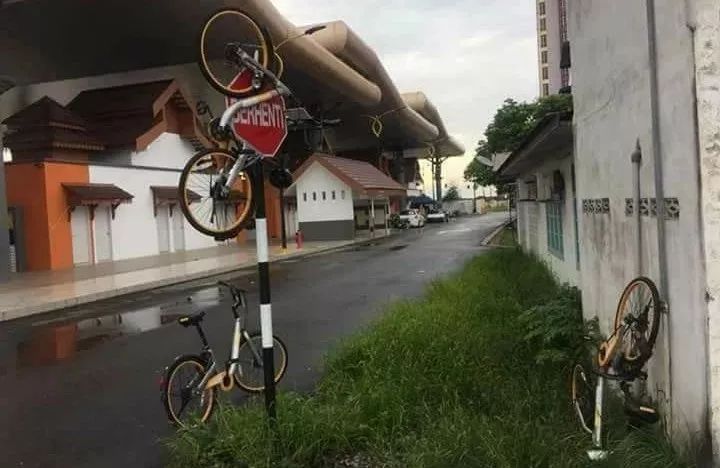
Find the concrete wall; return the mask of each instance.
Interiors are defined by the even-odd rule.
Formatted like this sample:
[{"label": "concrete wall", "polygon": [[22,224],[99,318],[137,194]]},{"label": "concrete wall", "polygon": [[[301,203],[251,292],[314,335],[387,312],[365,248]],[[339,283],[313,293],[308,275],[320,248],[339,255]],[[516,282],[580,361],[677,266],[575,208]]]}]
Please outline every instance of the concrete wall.
[{"label": "concrete wall", "polygon": [[[315,163],[303,173],[296,183],[298,214],[298,223],[324,221],[353,220],[353,196],[350,187],[339,179],[318,163]],[[335,198],[331,197],[335,191]],[[323,192],[326,196],[323,201]]]},{"label": "concrete wall", "polygon": [[[119,260],[159,254],[158,233],[158,219],[154,215],[151,186],[177,186],[180,175],[180,170],[194,151],[191,145],[177,135],[165,133],[156,140],[144,151],[133,153],[131,159],[133,165],[159,168],[157,170],[95,165],[90,165],[90,183],[113,183],[135,196],[132,203],[121,205],[116,212],[116,218],[112,222],[113,260]],[[209,247],[216,245],[214,240],[197,232],[183,219],[183,229],[185,240],[185,249],[190,250]],[[178,205],[172,211],[172,216],[183,216]],[[138,231],[147,235],[138,236]]]},{"label": "concrete wall", "polygon": [[[624,215],[625,198],[632,197],[632,175],[630,155],[638,139],[644,151],[641,175],[642,197],[654,197],[649,82],[649,67],[645,2],[629,2],[625,0],[586,0],[569,4],[570,39],[573,46],[573,91],[575,103],[577,185],[580,199],[610,198],[610,212],[602,215],[581,216],[581,268],[584,310],[587,317],[599,316],[602,330],[608,332],[622,288],[634,277],[643,274],[658,282],[657,224],[655,217],[643,217],[642,228],[644,266],[635,265],[634,218]],[[677,197],[681,209],[679,219],[667,222],[667,247],[670,282],[667,294],[670,311],[672,362],[672,386],[668,383],[667,326],[662,324],[655,354],[649,365],[651,376],[648,387],[652,396],[663,403],[663,414],[671,414],[672,426],[678,434],[702,434],[706,425],[707,405],[707,365],[705,341],[705,293],[698,191],[699,172],[696,155],[692,36],[688,28],[685,2],[674,0],[657,0],[660,103],[660,121],[666,197]]]},{"label": "concrete wall", "polygon": [[353,220],[339,220],[335,221],[327,221],[303,222],[299,223],[299,227],[303,234],[304,239],[308,241],[325,241],[348,240],[354,239],[355,233],[355,226]]},{"label": "concrete wall", "polygon": [[701,198],[702,218],[700,231],[704,236],[704,263],[706,270],[706,281],[708,328],[708,348],[710,376],[710,428],[712,436],[714,457],[716,464],[720,461],[720,301],[720,209],[720,172],[716,169],[720,158],[720,80],[720,23],[718,16],[717,0],[698,0],[691,3],[689,23],[695,30],[696,89],[698,104],[698,116],[699,156],[701,180]]},{"label": "concrete wall", "polygon": [[[545,262],[560,282],[578,286],[580,282],[576,244],[574,202],[571,182],[572,178],[572,159],[568,157],[560,160],[555,160],[547,162],[538,167],[535,171],[525,174],[517,181],[519,189],[519,199],[517,211],[518,221],[518,239],[523,249],[528,252],[532,252]],[[561,171],[565,182],[565,198],[561,202],[563,241],[563,248],[562,255],[551,251],[549,247],[547,225],[547,211],[550,195],[550,186],[553,174],[557,170]],[[537,201],[528,201],[527,181],[537,181]]]}]

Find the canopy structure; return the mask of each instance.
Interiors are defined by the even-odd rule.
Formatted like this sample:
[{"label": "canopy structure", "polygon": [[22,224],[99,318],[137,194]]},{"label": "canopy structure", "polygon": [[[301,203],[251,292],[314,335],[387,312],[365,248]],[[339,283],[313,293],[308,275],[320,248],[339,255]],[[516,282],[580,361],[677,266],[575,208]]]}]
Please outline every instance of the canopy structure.
[{"label": "canopy structure", "polygon": [[[155,78],[179,78],[168,67],[195,64],[197,34],[203,18],[223,7],[239,8],[248,12],[267,28],[276,44],[291,38],[279,50],[287,69],[284,79],[313,114],[342,119],[343,124],[329,132],[334,148],[339,151],[381,147],[393,150],[434,147],[436,155],[444,157],[464,155],[464,147],[449,135],[437,110],[424,94],[399,92],[374,51],[342,21],[327,23],[325,29],[311,36],[296,36],[305,29],[292,24],[267,0],[105,0],[101,1],[73,0],[5,0],[0,3],[0,90],[37,83],[149,69],[165,69],[165,76],[151,75]],[[180,81],[195,97],[203,97],[205,84],[194,66],[191,75]],[[378,136],[371,131],[372,116],[378,117],[382,123],[382,133]]]}]

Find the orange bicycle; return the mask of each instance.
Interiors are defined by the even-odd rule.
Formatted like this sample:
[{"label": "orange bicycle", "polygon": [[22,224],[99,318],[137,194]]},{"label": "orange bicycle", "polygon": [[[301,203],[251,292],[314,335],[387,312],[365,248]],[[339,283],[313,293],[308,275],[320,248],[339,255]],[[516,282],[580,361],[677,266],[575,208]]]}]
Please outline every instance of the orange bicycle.
[{"label": "orange bicycle", "polygon": [[607,457],[608,453],[603,447],[602,433],[604,390],[606,380],[617,381],[623,394],[626,414],[638,422],[654,423],[659,419],[656,409],[646,402],[632,394],[632,383],[638,380],[647,380],[647,374],[644,370],[645,365],[651,357],[658,333],[660,313],[663,309],[657,288],[651,280],[645,277],[638,277],[630,282],[623,291],[616,312],[613,331],[608,339],[600,344],[593,369],[588,373],[581,363],[573,367],[571,387],[573,406],[583,429],[593,436],[593,448],[587,451],[591,460],[601,460]]}]

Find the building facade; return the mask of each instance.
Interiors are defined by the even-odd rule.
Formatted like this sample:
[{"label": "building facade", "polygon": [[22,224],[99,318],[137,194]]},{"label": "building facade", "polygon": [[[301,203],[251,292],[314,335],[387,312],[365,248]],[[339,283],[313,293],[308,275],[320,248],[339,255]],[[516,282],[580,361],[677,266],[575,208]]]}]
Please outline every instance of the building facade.
[{"label": "building facade", "polygon": [[563,49],[568,47],[567,0],[537,0],[536,12],[537,16],[539,96],[544,97],[558,93],[564,88],[570,85],[569,69],[563,64]]},{"label": "building facade", "polygon": [[572,127],[572,114],[550,114],[539,123],[534,131],[521,146],[506,159],[499,169],[502,177],[515,181],[517,192],[517,223],[518,241],[524,250],[536,256],[546,264],[560,282],[580,286],[580,253],[579,249],[577,201],[574,170]]},{"label": "building facade", "polygon": [[[720,461],[720,309],[717,299],[720,295],[720,193],[717,166],[720,155],[720,97],[718,93],[720,53],[720,29],[717,0],[627,2],[623,0],[586,0],[569,4],[569,30],[573,51],[573,80],[575,143],[575,162],[578,196],[582,298],[586,318],[599,317],[602,331],[608,334],[622,288],[635,276],[647,276],[657,284],[669,311],[661,317],[660,333],[649,369],[648,393],[659,403],[674,441],[681,444],[690,440],[713,447],[715,467]],[[637,189],[641,195],[639,207],[632,200]]]}]

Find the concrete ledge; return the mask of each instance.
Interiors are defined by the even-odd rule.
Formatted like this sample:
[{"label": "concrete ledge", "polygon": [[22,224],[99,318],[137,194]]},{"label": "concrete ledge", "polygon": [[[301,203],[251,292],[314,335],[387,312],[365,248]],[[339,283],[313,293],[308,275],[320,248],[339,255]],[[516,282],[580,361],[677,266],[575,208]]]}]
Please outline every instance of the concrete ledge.
[{"label": "concrete ledge", "polygon": [[[6,306],[0,312],[0,322],[17,319],[99,301],[102,300],[187,282],[255,268],[257,264],[254,260],[240,263],[230,266],[214,268],[190,273],[184,273],[176,275],[166,274],[173,271],[173,265],[134,271],[121,274],[126,275],[141,274],[136,284],[120,287],[109,287],[103,290],[82,294],[72,297],[60,299],[50,299],[46,302],[30,305],[23,305],[22,301],[16,305]],[[291,253],[279,253],[271,254],[270,258],[271,262],[292,259],[296,259],[343,250],[355,245],[360,245],[385,239],[387,237],[379,237],[374,240],[365,238],[349,241],[342,244],[296,251]],[[27,294],[42,294],[42,288],[28,288]],[[152,273],[152,270],[157,270],[157,276],[161,279],[147,280],[147,276]],[[87,281],[103,282],[103,276]]]},{"label": "concrete ledge", "polygon": [[515,222],[518,218],[512,218],[499,226],[483,239],[480,243],[484,246],[489,246],[493,239],[497,236],[509,225]]}]

